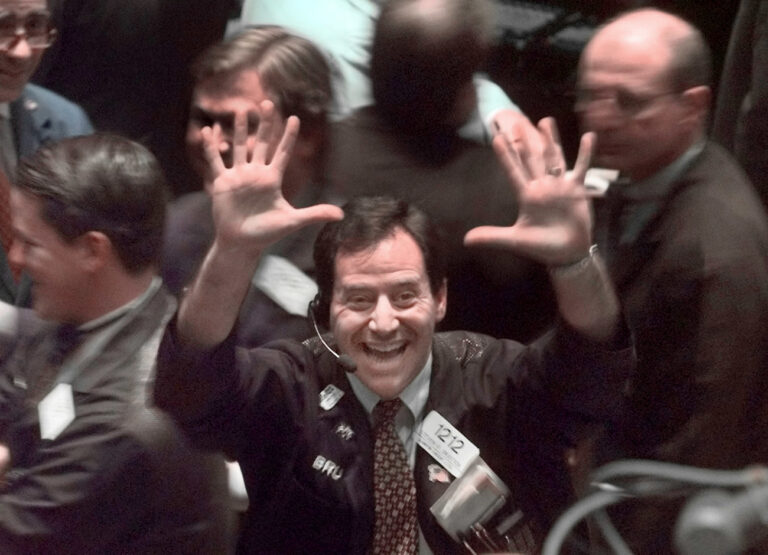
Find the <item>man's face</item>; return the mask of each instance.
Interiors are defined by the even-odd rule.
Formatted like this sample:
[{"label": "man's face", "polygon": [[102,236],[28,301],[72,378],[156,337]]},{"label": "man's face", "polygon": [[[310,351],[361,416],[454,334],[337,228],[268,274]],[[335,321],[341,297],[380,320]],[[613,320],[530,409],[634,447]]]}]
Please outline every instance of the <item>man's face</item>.
[{"label": "man's face", "polygon": [[337,255],[335,267],[334,289],[330,309],[330,323],[340,351],[353,359],[357,365],[356,374],[367,387],[384,399],[395,398],[413,380],[423,367],[429,357],[435,325],[445,316],[446,304],[445,286],[434,296],[431,291],[421,250],[412,237],[400,228],[393,235],[380,242],[373,250]]},{"label": "man's face", "polygon": [[50,320],[79,324],[85,321],[80,315],[87,305],[85,295],[88,289],[86,274],[81,263],[84,253],[79,240],[69,243],[60,236],[57,231],[41,218],[41,202],[38,198],[13,189],[12,194],[12,203],[13,225],[16,237],[9,257],[11,264],[26,271],[32,282],[32,306],[40,317]]},{"label": "man's face", "polygon": [[[26,39],[18,38],[11,45],[7,51],[0,51],[0,102],[8,102],[17,99],[21,94],[23,88],[28,82],[38,65],[44,52],[42,48],[31,48]],[[14,18],[20,23],[31,16],[38,14],[48,14],[46,0],[0,0],[0,21],[7,17],[9,22]]]},{"label": "man's face", "polygon": [[667,45],[633,41],[631,37],[617,36],[606,28],[602,34],[597,35],[585,50],[581,60],[576,107],[581,120],[582,132],[593,131],[598,135],[594,160],[595,165],[619,170],[630,178],[641,179],[651,175],[674,160],[690,146],[691,125],[685,118],[688,110],[681,91],[674,90],[666,77],[671,55]]},{"label": "man's face", "polygon": [[248,113],[249,129],[249,136],[256,132],[259,120],[259,105],[270,98],[263,88],[256,70],[245,70],[223,81],[213,79],[200,83],[195,89],[193,96],[186,136],[187,151],[189,160],[197,174],[203,177],[207,187],[211,181],[208,165],[205,157],[204,144],[201,131],[205,127],[211,127],[215,131],[219,130],[222,138],[220,149],[227,165],[231,165],[232,138],[235,112],[244,112]]}]

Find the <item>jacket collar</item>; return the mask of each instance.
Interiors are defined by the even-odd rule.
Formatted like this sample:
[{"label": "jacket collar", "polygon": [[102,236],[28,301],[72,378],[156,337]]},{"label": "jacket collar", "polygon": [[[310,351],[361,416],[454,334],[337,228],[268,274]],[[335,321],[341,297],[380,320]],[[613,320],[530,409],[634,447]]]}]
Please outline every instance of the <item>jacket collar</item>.
[{"label": "jacket collar", "polygon": [[53,125],[53,114],[50,109],[45,103],[40,102],[38,97],[33,88],[28,85],[19,98],[10,103],[10,113],[19,155],[20,158],[34,153],[42,144],[55,139]]}]

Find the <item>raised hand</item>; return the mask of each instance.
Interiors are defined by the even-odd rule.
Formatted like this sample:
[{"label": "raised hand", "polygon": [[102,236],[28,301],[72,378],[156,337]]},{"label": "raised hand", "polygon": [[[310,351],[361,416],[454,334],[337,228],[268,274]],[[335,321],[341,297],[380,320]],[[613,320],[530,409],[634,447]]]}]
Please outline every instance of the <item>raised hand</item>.
[{"label": "raised hand", "polygon": [[259,108],[260,121],[255,137],[248,137],[246,113],[236,113],[232,149],[232,166],[227,168],[219,149],[221,137],[212,129],[203,130],[207,159],[214,177],[211,190],[216,237],[197,276],[181,303],[176,328],[179,340],[189,345],[207,349],[221,343],[232,330],[262,253],[270,245],[291,232],[311,223],[342,219],[342,209],[332,205],[319,205],[297,210],[283,197],[282,182],[299,129],[299,119],[290,116],[283,127],[271,101],[264,101]]},{"label": "raised hand", "polygon": [[214,178],[211,191],[217,242],[222,246],[252,250],[256,254],[286,235],[306,225],[318,222],[341,219],[344,215],[340,208],[332,205],[318,205],[302,209],[295,209],[285,199],[282,192],[282,181],[299,131],[299,120],[294,116],[289,117],[283,126],[272,102],[264,101],[260,106],[260,121],[255,137],[248,138],[247,114],[243,112],[235,113],[231,168],[227,167],[218,148],[220,138],[214,130],[207,128],[203,130],[207,160]]},{"label": "raised hand", "polygon": [[532,126],[516,141],[507,133],[500,133],[494,138],[493,146],[519,199],[519,214],[516,223],[509,227],[482,226],[470,230],[465,237],[465,245],[489,245],[504,246],[549,266],[567,265],[584,257],[588,252],[592,241],[591,234],[592,220],[590,203],[583,185],[584,177],[588,168],[594,144],[594,135],[590,133],[582,137],[577,161],[572,172],[565,172],[566,167],[554,120],[547,117],[538,124],[539,143],[533,146],[529,142],[536,132]]}]

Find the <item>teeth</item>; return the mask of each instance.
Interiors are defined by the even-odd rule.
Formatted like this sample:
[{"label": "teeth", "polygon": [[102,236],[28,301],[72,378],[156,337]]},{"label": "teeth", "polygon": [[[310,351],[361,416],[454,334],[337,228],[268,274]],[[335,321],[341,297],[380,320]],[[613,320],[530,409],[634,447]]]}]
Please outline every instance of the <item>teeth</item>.
[{"label": "teeth", "polygon": [[394,352],[402,348],[404,346],[401,344],[396,344],[394,345],[385,345],[387,346],[380,345],[374,346],[370,345],[366,345],[367,348],[372,351],[378,353],[386,354]]}]

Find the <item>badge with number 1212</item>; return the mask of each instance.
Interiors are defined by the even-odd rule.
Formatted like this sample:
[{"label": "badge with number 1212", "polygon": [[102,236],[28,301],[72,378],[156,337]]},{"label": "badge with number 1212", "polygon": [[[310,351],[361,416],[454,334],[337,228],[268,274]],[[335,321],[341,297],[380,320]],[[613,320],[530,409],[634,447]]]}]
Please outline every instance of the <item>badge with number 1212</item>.
[{"label": "badge with number 1212", "polygon": [[479,455],[479,449],[448,421],[434,410],[429,413],[416,433],[416,438],[419,445],[424,449],[440,464],[456,478],[460,478]]}]

